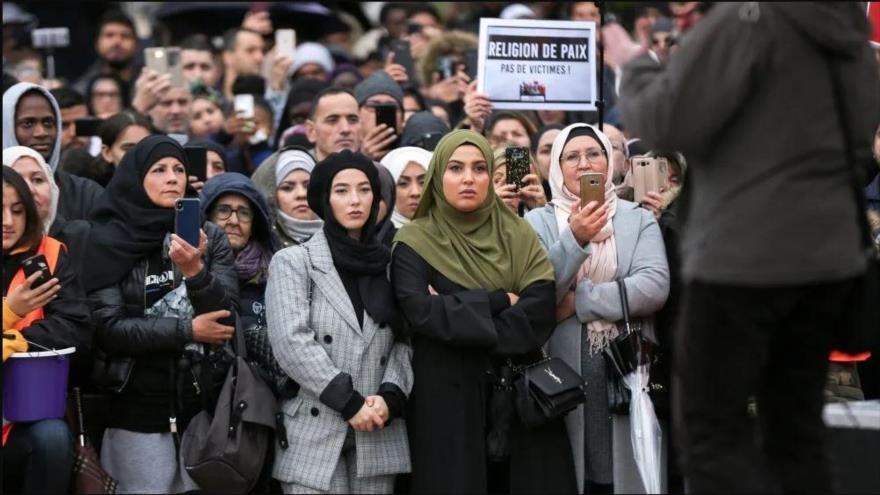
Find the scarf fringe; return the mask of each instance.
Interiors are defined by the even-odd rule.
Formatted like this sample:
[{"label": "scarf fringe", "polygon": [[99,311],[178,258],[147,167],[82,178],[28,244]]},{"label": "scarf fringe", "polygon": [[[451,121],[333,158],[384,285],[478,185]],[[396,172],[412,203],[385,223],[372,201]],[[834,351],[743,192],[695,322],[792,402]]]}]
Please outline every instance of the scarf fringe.
[{"label": "scarf fringe", "polygon": [[586,334],[589,354],[591,356],[603,351],[613,340],[619,336],[619,330],[615,324],[602,320],[598,320],[584,325],[584,329]]}]

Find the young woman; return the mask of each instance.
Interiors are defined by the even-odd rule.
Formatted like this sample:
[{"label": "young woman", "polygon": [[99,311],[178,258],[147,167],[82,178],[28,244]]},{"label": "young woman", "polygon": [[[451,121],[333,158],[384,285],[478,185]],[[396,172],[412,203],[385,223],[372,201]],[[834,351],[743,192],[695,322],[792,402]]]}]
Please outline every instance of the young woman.
[{"label": "young woman", "polygon": [[345,151],[331,155],[315,167],[309,186],[309,207],[324,219],[324,227],[307,242],[278,252],[272,260],[266,296],[268,331],[273,351],[282,369],[301,386],[298,396],[282,402],[289,448],[277,450],[273,475],[280,481],[285,493],[392,493],[395,474],[410,471],[406,426],[401,418],[413,382],[410,347],[398,339],[392,330],[399,330],[394,294],[385,274],[391,253],[376,237],[380,187],[377,169],[369,157]]},{"label": "young woman", "polygon": [[96,76],[89,83],[86,90],[86,102],[89,109],[89,114],[101,119],[105,119],[122,111],[127,105],[129,101],[127,85],[117,76],[113,74],[101,74]]},{"label": "young woman", "polygon": [[307,196],[312,173],[315,167],[315,160],[306,150],[298,148],[294,148],[280,152],[274,165],[275,173],[275,187],[273,192],[270,196],[270,208],[274,210],[275,220],[271,227],[282,248],[306,242],[323,227],[323,222],[310,207]]},{"label": "young woman", "polygon": [[[80,286],[76,282],[76,275],[70,268],[65,246],[47,235],[28,186],[19,174],[9,167],[3,166],[3,311],[4,361],[8,357],[6,337],[13,337],[18,343],[14,351],[40,351],[75,347],[77,352],[87,353],[92,337],[89,315]],[[50,419],[31,423],[7,424],[4,419],[2,443],[4,469],[3,482],[4,492],[57,493],[66,492],[73,463],[73,439],[64,419]],[[48,282],[35,286],[39,273],[26,278],[22,265],[23,260],[36,255],[44,255],[52,277]]]},{"label": "young woman", "polygon": [[89,276],[85,279],[96,327],[96,342],[101,351],[96,360],[95,385],[111,392],[110,407],[113,412],[103,438],[101,457],[103,467],[118,481],[120,493],[179,493],[197,488],[179,462],[176,444],[191,418],[203,408],[203,395],[214,396],[228,369],[227,346],[234,333],[231,311],[236,310],[238,285],[232,252],[224,231],[210,222],[203,225],[198,246],[193,246],[174,234],[175,202],[187,193],[186,156],[180,144],[166,136],[151,136],[138,143],[124,157],[95,210],[89,255]]},{"label": "young woman", "polygon": [[[611,143],[601,131],[587,124],[572,124],[561,131],[554,142],[551,153],[550,178],[553,200],[544,208],[531,211],[525,217],[536,231],[555,269],[558,326],[549,343],[549,355],[561,358],[580,373],[588,383],[586,403],[565,417],[577,469],[578,493],[610,492],[613,483],[625,491],[642,490],[641,486],[628,486],[613,476],[615,470],[612,451],[632,454],[628,427],[619,429],[627,433],[612,440],[612,420],[608,407],[606,365],[601,351],[618,333],[616,323],[624,318],[616,280],[623,280],[627,288],[630,313],[633,318],[650,317],[664,305],[669,288],[669,274],[663,240],[653,215],[635,204],[617,198],[609,169],[609,158],[612,152]],[[598,172],[605,176],[605,204],[581,204],[579,175],[588,172]],[[646,321],[642,327],[649,339],[655,340],[652,322]]]},{"label": "young woman", "polygon": [[[487,420],[493,376],[508,357],[520,365],[540,360],[540,349],[553,330],[555,301],[552,268],[533,230],[502,203],[492,187],[493,153],[486,139],[473,131],[456,130],[444,137],[434,151],[425,182],[424,194],[413,221],[401,228],[395,240],[391,277],[413,344],[415,383],[407,415],[413,460],[411,492],[456,493],[516,492],[571,493],[576,489],[573,462],[562,419],[536,429],[526,429],[516,418],[509,425]],[[509,429],[509,457],[503,462],[489,462],[486,437],[488,430]]]},{"label": "young woman", "polygon": [[394,179],[396,200],[391,219],[394,225],[398,229],[412,220],[422,195],[427,168],[431,158],[431,152],[424,149],[412,146],[407,146],[392,150],[382,158],[381,164],[386,167]]},{"label": "young woman", "polygon": [[149,119],[131,110],[127,110],[116,114],[103,121],[98,128],[98,135],[102,141],[101,155],[92,161],[84,162],[84,167],[79,170],[70,170],[70,172],[93,180],[104,187],[108,184],[116,168],[126,152],[144,138],[156,132]]}]

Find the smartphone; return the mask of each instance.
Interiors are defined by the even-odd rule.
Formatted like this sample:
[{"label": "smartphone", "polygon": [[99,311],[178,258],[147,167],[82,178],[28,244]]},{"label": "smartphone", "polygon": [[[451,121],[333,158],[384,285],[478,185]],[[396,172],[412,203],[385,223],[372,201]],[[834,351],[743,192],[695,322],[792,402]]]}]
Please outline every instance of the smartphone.
[{"label": "smartphone", "polygon": [[505,154],[507,166],[507,183],[516,185],[517,188],[523,186],[523,178],[530,173],[530,158],[529,149],[525,147],[510,146],[505,149]]},{"label": "smartphone", "polygon": [[455,71],[456,59],[450,56],[445,56],[438,59],[436,71],[440,73],[441,81],[452,77],[455,75]]},{"label": "smartphone", "polygon": [[637,157],[633,159],[632,172],[633,176],[634,200],[637,203],[641,203],[648,192],[655,192],[659,193],[665,191],[668,187],[668,161],[664,158]]},{"label": "smartphone", "polygon": [[180,87],[184,86],[184,82],[181,61],[180,48],[176,47],[152,47],[145,49],[144,54],[146,66],[157,73],[171,75],[171,85],[175,87]]},{"label": "smartphone", "polygon": [[197,177],[199,181],[203,181],[207,180],[207,148],[200,146],[186,146],[184,148],[187,158],[186,170],[188,176],[193,176]]},{"label": "smartphone", "polygon": [[89,137],[98,135],[98,128],[102,121],[100,119],[93,117],[87,117],[74,120],[75,134],[78,137]]},{"label": "smartphone", "polygon": [[197,198],[181,198],[176,201],[175,208],[175,234],[176,234],[194,247],[198,247],[200,234],[200,200]]},{"label": "smartphone", "polygon": [[60,27],[56,28],[42,28],[31,30],[31,40],[34,48],[63,48],[69,46],[70,40],[69,28],[65,27]]},{"label": "smartphone", "polygon": [[236,115],[246,119],[250,119],[254,118],[254,96],[251,94],[238,94],[234,96],[234,111]]},{"label": "smartphone", "polygon": [[397,134],[396,122],[397,124],[397,113],[398,107],[394,104],[389,104],[383,103],[375,106],[376,114],[376,126],[384,124],[393,129],[394,129]]},{"label": "smartphone", "polygon": [[415,66],[412,57],[410,44],[408,40],[395,39],[390,41],[390,47],[394,54],[394,63],[403,66],[411,80],[415,77]]},{"label": "smartphone", "polygon": [[581,204],[585,207],[589,202],[596,201],[600,207],[605,201],[605,175],[595,172],[589,172],[579,176],[580,186],[580,192]]},{"label": "smartphone", "polygon": [[26,278],[30,278],[34,273],[41,272],[41,274],[31,285],[32,288],[38,287],[51,280],[52,276],[47,262],[45,256],[41,254],[37,254],[22,261],[21,265]]},{"label": "smartphone", "polygon": [[477,78],[478,70],[478,49],[472,48],[467,50],[465,54],[466,62],[465,61],[467,74],[472,80]]},{"label": "smartphone", "polygon": [[292,29],[279,29],[275,31],[275,42],[276,52],[278,55],[282,55],[294,60],[296,48],[296,32]]}]

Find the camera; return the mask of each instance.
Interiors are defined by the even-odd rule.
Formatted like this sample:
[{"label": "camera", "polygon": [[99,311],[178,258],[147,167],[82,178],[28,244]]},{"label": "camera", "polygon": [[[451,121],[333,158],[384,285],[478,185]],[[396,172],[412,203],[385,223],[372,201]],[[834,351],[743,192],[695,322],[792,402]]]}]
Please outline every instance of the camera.
[{"label": "camera", "polygon": [[31,35],[32,43],[35,48],[47,48],[47,49],[68,47],[70,43],[70,36],[68,27],[61,27],[57,28],[43,28],[32,30]]}]

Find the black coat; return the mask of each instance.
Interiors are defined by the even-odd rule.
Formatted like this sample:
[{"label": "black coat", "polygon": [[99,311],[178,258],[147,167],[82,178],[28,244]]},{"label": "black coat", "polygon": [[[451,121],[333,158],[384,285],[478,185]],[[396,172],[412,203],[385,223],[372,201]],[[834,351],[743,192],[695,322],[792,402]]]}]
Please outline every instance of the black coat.
[{"label": "black coat", "polygon": [[[149,433],[168,431],[168,419],[173,400],[178,402],[177,416],[181,429],[201,408],[201,398],[195,391],[189,370],[180,367],[179,362],[185,344],[192,342],[192,322],[176,318],[144,316],[144,282],[146,271],[146,259],[135,265],[131,273],[119,284],[97,290],[89,295],[96,327],[96,343],[100,357],[96,366],[95,379],[98,385],[117,387],[111,399],[112,416],[108,426]],[[205,223],[203,227],[208,237],[208,249],[203,258],[205,269],[198,276],[186,280],[187,293],[196,315],[221,309],[238,310],[238,284],[233,255],[224,231],[212,223]],[[214,369],[214,383],[222,382],[226,369]],[[172,387],[180,373],[184,374],[183,386]]]},{"label": "black coat", "polygon": [[58,169],[55,173],[55,179],[59,189],[59,200],[57,212],[59,216],[68,220],[87,220],[98,198],[105,191],[99,184],[89,179],[77,176]]},{"label": "black coat", "polygon": [[[411,334],[415,380],[407,415],[412,464],[411,492],[416,493],[480,493],[508,489],[516,493],[573,493],[577,491],[573,460],[563,421],[559,420],[541,429],[527,430],[516,420],[511,435],[509,474],[503,470],[500,479],[488,472],[486,441],[490,375],[507,356],[517,359],[533,354],[547,341],[555,326],[555,287],[552,281],[535,283],[524,289],[516,306],[511,306],[505,291],[467,290],[444,277],[407,245],[397,243],[392,262],[392,281]],[[427,288],[430,284],[442,297],[430,297]]]}]

